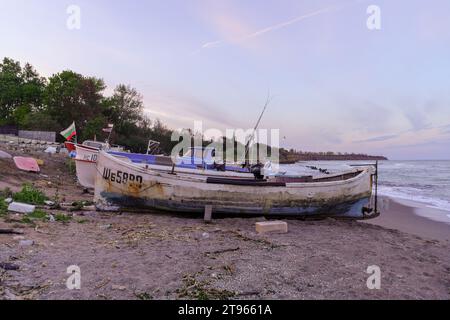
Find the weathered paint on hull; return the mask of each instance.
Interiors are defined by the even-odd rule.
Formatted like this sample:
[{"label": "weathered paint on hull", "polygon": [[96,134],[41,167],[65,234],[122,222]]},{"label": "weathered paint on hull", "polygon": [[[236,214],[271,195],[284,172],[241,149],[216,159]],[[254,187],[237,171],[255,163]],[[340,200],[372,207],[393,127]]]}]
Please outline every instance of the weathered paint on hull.
[{"label": "weathered paint on hull", "polygon": [[[296,216],[301,217],[324,216],[359,218],[366,218],[363,214],[363,208],[367,206],[370,200],[370,196],[358,200],[325,205],[313,204],[305,204],[304,206],[286,207],[246,207],[246,208],[231,206],[213,206],[214,213],[222,214],[241,215],[239,214],[262,216],[260,215],[281,216]],[[136,208],[162,210],[170,212],[191,213],[203,213],[206,204],[201,204],[197,201],[193,202],[153,199],[136,198],[115,193],[103,192],[102,197],[111,205],[115,205],[122,208]]]},{"label": "weathered paint on hull", "polygon": [[127,207],[142,207],[162,210],[182,212],[203,212],[206,205],[212,205],[215,213],[260,215],[301,216],[313,216],[317,215],[332,216],[342,216],[356,218],[367,218],[362,209],[369,205],[371,194],[371,171],[367,168],[355,177],[344,181],[301,183],[289,183],[282,187],[263,187],[208,184],[205,176],[179,173],[176,176],[161,172],[157,172],[120,161],[102,152],[99,156],[97,166],[95,184],[95,200],[99,208],[112,206]]}]

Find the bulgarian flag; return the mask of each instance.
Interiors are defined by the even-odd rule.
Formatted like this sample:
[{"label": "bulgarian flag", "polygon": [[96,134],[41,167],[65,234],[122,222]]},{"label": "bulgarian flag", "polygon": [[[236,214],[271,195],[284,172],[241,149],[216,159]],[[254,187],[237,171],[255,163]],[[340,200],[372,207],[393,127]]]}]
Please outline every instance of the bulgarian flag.
[{"label": "bulgarian flag", "polygon": [[65,137],[67,141],[70,141],[73,137],[77,135],[76,131],[75,122],[73,122],[68,128],[60,133],[61,135]]}]

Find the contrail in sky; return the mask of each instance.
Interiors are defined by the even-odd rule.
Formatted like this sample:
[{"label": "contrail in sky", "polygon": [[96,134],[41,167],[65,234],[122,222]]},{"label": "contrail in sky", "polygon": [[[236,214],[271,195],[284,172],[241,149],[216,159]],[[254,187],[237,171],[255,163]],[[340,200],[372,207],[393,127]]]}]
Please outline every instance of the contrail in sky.
[{"label": "contrail in sky", "polygon": [[[345,4],[339,5],[333,5],[311,12],[297,17],[287,21],[264,28],[252,33],[243,36],[235,39],[234,41],[239,42],[243,42],[250,39],[258,37],[276,30],[282,29],[306,19],[337,9],[339,9],[349,4],[357,2],[361,2],[361,0],[355,0]],[[224,40],[219,40],[215,41],[209,42],[203,44],[198,52],[203,49],[208,49],[220,47],[229,44],[230,41]]]}]

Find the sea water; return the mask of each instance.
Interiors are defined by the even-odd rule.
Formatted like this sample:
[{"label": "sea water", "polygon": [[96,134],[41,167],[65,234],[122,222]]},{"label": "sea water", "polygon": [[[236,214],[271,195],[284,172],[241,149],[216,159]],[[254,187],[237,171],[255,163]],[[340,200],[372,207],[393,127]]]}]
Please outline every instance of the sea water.
[{"label": "sea water", "polygon": [[[450,161],[379,161],[379,194],[399,199],[413,201],[429,207],[445,211],[450,218]],[[351,168],[350,164],[375,163],[372,161],[348,161],[340,162],[336,161],[324,162],[326,161],[318,162],[301,162],[291,165],[282,165],[280,170],[285,171],[290,174],[308,174],[316,172],[307,167],[310,166],[326,169],[332,173],[337,172]]]},{"label": "sea water", "polygon": [[414,201],[422,203],[427,206],[437,209],[447,211],[450,215],[450,161],[381,161],[379,169],[379,190],[381,194],[396,198]]}]

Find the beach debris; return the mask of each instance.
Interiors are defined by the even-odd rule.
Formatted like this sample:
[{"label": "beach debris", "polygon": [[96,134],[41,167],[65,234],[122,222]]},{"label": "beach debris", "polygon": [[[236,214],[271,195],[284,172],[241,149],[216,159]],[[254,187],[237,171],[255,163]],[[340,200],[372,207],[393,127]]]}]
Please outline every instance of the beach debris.
[{"label": "beach debris", "polygon": [[46,153],[53,154],[57,153],[57,148],[53,147],[48,147],[44,152]]},{"label": "beach debris", "polygon": [[106,285],[112,280],[108,278],[106,279],[105,279],[100,282],[96,285],[95,284],[95,289],[97,290],[102,288]]},{"label": "beach debris", "polygon": [[229,265],[225,265],[222,267],[225,272],[229,275],[231,275],[235,274],[236,270],[236,266],[233,264],[227,264]]},{"label": "beach debris", "polygon": [[107,230],[112,228],[112,225],[111,224],[108,224],[104,225],[100,225],[99,228],[103,230]]},{"label": "beach debris", "polygon": [[25,214],[33,213],[35,211],[36,207],[36,206],[23,203],[15,202],[11,202],[8,207],[8,211]]},{"label": "beach debris", "polygon": [[202,234],[202,238],[205,239],[209,239],[210,236],[209,233],[205,232],[203,233]]},{"label": "beach debris", "polygon": [[20,235],[16,236],[14,236],[13,239],[14,240],[18,241],[23,240],[25,240],[25,237]]},{"label": "beach debris", "polygon": [[44,160],[38,159],[35,158],[36,162],[39,166],[43,166],[44,164]]},{"label": "beach debris", "polygon": [[51,214],[49,214],[49,222],[55,222],[56,221],[55,217]]},{"label": "beach debris", "polygon": [[200,272],[193,274],[187,274],[183,276],[183,287],[176,290],[177,295],[178,293],[178,298],[188,298],[202,300],[228,300],[236,296],[236,292],[226,290],[218,289],[210,287],[210,283],[209,279],[198,279],[203,278]]},{"label": "beach debris", "polygon": [[94,205],[93,207],[93,202],[91,201],[76,201],[69,203],[64,203],[66,202],[59,203],[59,205],[63,210],[74,211],[95,211],[96,209]]},{"label": "beach debris", "polygon": [[9,204],[13,202],[13,199],[11,198],[6,198],[4,201],[8,204]]},{"label": "beach debris", "polygon": [[83,210],[83,209],[85,205],[86,204],[82,201],[75,201],[77,202],[73,202],[71,206],[73,207],[69,208],[69,211],[73,212],[75,211],[79,211]]},{"label": "beach debris", "polygon": [[256,225],[256,232],[261,233],[259,234],[270,233],[287,233],[288,231],[288,225],[286,222],[280,221],[268,221],[264,222],[257,222]]},{"label": "beach debris", "polygon": [[0,229],[0,234],[15,234],[20,235],[24,233],[22,232],[11,229]]},{"label": "beach debris", "polygon": [[[137,225],[132,229],[122,232],[123,239],[127,244],[131,245],[135,245],[141,241],[149,239],[168,240],[181,241],[185,243],[192,241],[190,233],[193,229],[188,227],[177,228],[173,230],[159,227],[157,225],[150,223],[143,224]],[[200,239],[201,235],[202,234],[198,233],[197,234],[196,240]]]},{"label": "beach debris", "polygon": [[45,204],[49,206],[53,206],[56,204],[54,203],[56,202],[47,200],[43,202],[45,203]]},{"label": "beach debris", "polygon": [[212,219],[212,207],[211,205],[207,205],[206,207],[205,205],[204,219],[205,223],[211,223]]},{"label": "beach debris", "polygon": [[123,291],[127,289],[125,286],[116,285],[112,285],[112,290],[116,290]]},{"label": "beach debris", "polygon": [[39,173],[40,169],[38,164],[34,158],[28,157],[14,157],[13,159],[15,164],[18,169],[23,171],[30,172],[34,172]]},{"label": "beach debris", "polygon": [[146,292],[143,292],[139,293],[135,292],[134,295],[140,300],[153,300],[153,296]]},{"label": "beach debris", "polygon": [[97,211],[112,212],[118,212],[120,211],[120,207],[119,206],[109,205],[98,203],[95,206]]},{"label": "beach debris", "polygon": [[10,159],[13,157],[10,154],[1,150],[0,151],[0,159]]},{"label": "beach debris", "polygon": [[15,265],[15,264],[0,262],[0,268],[5,270],[8,271],[14,271],[19,270],[19,266]]},{"label": "beach debris", "polygon": [[34,241],[32,240],[22,240],[19,242],[19,246],[30,246],[34,245]]},{"label": "beach debris", "polygon": [[246,296],[257,296],[261,294],[261,292],[256,290],[252,290],[254,291],[246,291],[237,293],[237,296],[241,297]]},{"label": "beach debris", "polygon": [[19,284],[8,287],[10,288],[5,288],[5,295],[7,299],[16,300],[37,300],[37,296],[38,297],[54,283],[48,279],[45,283],[39,284],[27,285],[23,284]]},{"label": "beach debris", "polygon": [[205,255],[215,255],[230,252],[234,252],[240,250],[240,247],[234,247],[232,248],[228,248],[214,251],[210,252],[211,251],[205,252]]}]

